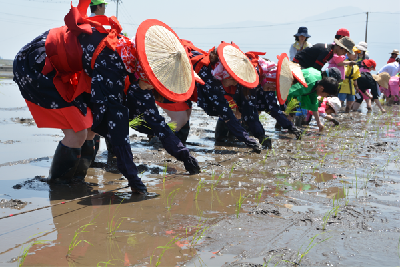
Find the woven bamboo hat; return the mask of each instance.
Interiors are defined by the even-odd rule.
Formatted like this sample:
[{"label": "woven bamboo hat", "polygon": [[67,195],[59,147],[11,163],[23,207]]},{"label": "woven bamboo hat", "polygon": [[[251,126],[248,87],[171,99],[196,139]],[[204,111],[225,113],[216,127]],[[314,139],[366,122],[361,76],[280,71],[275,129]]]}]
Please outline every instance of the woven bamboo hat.
[{"label": "woven bamboo hat", "polygon": [[303,74],[301,70],[301,66],[297,63],[295,63],[291,61],[289,61],[289,66],[292,72],[293,77],[298,81],[306,88],[308,87],[307,83],[306,82]]},{"label": "woven bamboo hat", "polygon": [[277,66],[276,83],[277,91],[277,95],[280,105],[284,104],[287,98],[294,79],[292,71],[290,67],[289,59],[286,53],[282,53],[281,55],[277,56],[278,61]]},{"label": "woven bamboo hat", "polygon": [[386,89],[390,88],[389,87],[390,74],[386,72],[382,72],[377,75],[371,75],[378,84]]},{"label": "woven bamboo hat", "polygon": [[223,42],[219,45],[217,49],[217,53],[221,62],[223,66],[226,70],[237,82],[245,87],[249,88],[253,88],[257,87],[259,82],[259,78],[254,66],[248,58],[239,48],[236,44],[232,43],[231,44]]},{"label": "woven bamboo hat", "polygon": [[150,19],[141,23],[137,29],[136,38],[136,46],[139,61],[147,76],[150,82],[158,92],[170,101],[179,102],[186,101],[192,95],[195,85],[195,80],[193,68],[187,52],[176,33],[168,26],[162,22],[154,19]]}]

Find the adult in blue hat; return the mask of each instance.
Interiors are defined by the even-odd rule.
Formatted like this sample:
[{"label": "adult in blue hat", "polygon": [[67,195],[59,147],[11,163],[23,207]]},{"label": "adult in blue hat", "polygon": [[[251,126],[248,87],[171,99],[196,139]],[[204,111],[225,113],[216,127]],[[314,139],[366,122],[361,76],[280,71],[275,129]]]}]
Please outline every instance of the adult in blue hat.
[{"label": "adult in blue hat", "polygon": [[91,17],[98,15],[105,15],[105,10],[106,6],[108,3],[104,0],[92,0],[90,4],[91,13]]},{"label": "adult in blue hat", "polygon": [[312,37],[308,34],[308,30],[307,27],[299,27],[298,32],[294,35],[295,39],[295,43],[291,45],[291,47],[289,53],[290,60],[292,61],[296,54],[304,49],[308,47],[311,47],[312,45],[311,43],[307,42],[308,38]]}]

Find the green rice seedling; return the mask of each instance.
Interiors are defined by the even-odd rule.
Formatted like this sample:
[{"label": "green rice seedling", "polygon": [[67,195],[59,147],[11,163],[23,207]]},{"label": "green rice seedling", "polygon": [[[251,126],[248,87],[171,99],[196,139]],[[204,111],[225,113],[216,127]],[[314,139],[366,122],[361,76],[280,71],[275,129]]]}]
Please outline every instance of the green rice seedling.
[{"label": "green rice seedling", "polygon": [[262,196],[262,194],[265,188],[264,184],[260,189],[258,193],[257,192],[256,201],[258,207],[260,200]]},{"label": "green rice seedling", "polygon": [[340,207],[339,205],[334,205],[334,206],[331,210],[327,212],[323,218],[322,230],[325,231],[327,223],[332,214],[335,214],[335,217],[337,217],[338,211]]},{"label": "green rice seedling", "polygon": [[[161,264],[161,260],[165,252],[170,249],[171,249],[175,248],[172,246],[170,246],[181,239],[182,238],[178,238],[178,236],[176,236],[170,240],[165,246],[158,246],[157,249],[162,249],[162,251],[159,256],[158,255],[157,261],[155,265],[156,267],[160,265]],[[152,264],[152,259],[154,255],[153,253],[152,256],[150,258],[150,264]]]},{"label": "green rice seedling", "polygon": [[274,256],[270,257],[270,259],[266,262],[264,263],[262,267],[268,267],[268,266],[270,262],[275,256]]},{"label": "green rice seedling", "polygon": [[269,113],[264,113],[260,115],[259,118],[260,122],[265,123],[267,123],[269,121],[269,117],[266,115]]},{"label": "green rice seedling", "polygon": [[333,197],[333,212],[335,213],[335,217],[337,217],[340,206],[339,200],[335,200],[337,201],[334,200],[337,198]]},{"label": "green rice seedling", "polygon": [[211,186],[211,191],[212,191],[215,189],[213,188],[217,186],[224,175],[224,173],[221,173],[218,177],[218,178],[214,183],[215,178],[215,174],[213,170],[212,175],[212,180],[213,182]]},{"label": "green rice seedling", "polygon": [[185,227],[186,238],[188,238],[188,229],[195,228],[196,230],[192,238],[192,240],[190,244],[191,247],[195,246],[201,240],[205,233],[207,229],[208,230],[210,226],[208,226],[204,227],[204,226],[208,219],[204,219],[203,221],[203,212],[202,210],[199,214],[199,217],[198,224],[194,226],[189,226]]},{"label": "green rice seedling", "polygon": [[174,132],[175,132],[177,127],[177,123],[174,121],[172,121],[166,124],[169,126],[173,133]]},{"label": "green rice seedling", "polygon": [[214,183],[215,175],[214,171],[213,169],[211,176],[212,180],[211,186],[211,190],[212,192],[214,187]]},{"label": "green rice seedling", "polygon": [[232,167],[231,165],[231,170],[230,171],[228,180],[230,181],[231,177],[232,174],[236,163],[233,163]]},{"label": "green rice seedling", "polygon": [[329,211],[324,215],[323,219],[322,230],[324,231],[326,227],[327,222],[329,219],[331,215],[332,211],[331,209],[330,211]]},{"label": "green rice seedling", "polygon": [[236,203],[236,214],[237,218],[239,217],[239,213],[241,209],[241,207],[243,203],[248,196],[242,196],[240,191],[240,196],[237,202]]},{"label": "green rice seedling", "polygon": [[172,203],[177,193],[179,192],[180,188],[179,188],[177,189],[176,189],[169,193],[169,194],[167,198],[167,205],[168,211],[170,211],[172,206]]},{"label": "green rice seedling", "polygon": [[205,186],[205,182],[202,181],[204,180],[200,180],[196,188],[195,201],[197,201],[198,196],[202,188]]},{"label": "green rice seedling", "polygon": [[68,259],[70,259],[71,255],[71,254],[76,247],[82,242],[86,243],[92,246],[94,245],[92,244],[86,240],[79,240],[79,237],[81,233],[89,232],[90,231],[85,231],[87,227],[94,225],[96,224],[92,222],[95,218],[94,219],[89,222],[89,223],[82,226],[78,228],[75,232],[74,236],[69,245],[68,250],[66,257]]},{"label": "green rice seedling", "polygon": [[163,190],[165,193],[165,182],[167,175],[167,163],[165,163],[164,170],[162,176],[163,174]]},{"label": "green rice seedling", "polygon": [[111,262],[115,261],[124,263],[124,261],[120,259],[112,259],[106,262],[99,262],[97,263],[97,267],[107,267],[108,265],[112,265],[114,265],[112,266],[116,265]]},{"label": "green rice seedling", "polygon": [[215,184],[215,186],[217,186],[224,175],[224,172],[220,174]]},{"label": "green rice seedling", "polygon": [[193,247],[202,239],[205,233],[209,228],[211,226],[205,226],[204,228],[204,225],[207,221],[207,219],[200,223],[199,221],[199,223],[196,230],[194,235],[193,236],[190,246]]},{"label": "green rice seedling", "polygon": [[326,241],[332,237],[329,237],[321,241],[317,242],[315,242],[315,240],[318,236],[322,234],[323,233],[321,233],[314,235],[310,240],[309,245],[308,243],[307,247],[304,252],[300,253],[300,251],[303,246],[304,245],[302,245],[297,253],[297,254],[299,258],[298,262],[295,264],[298,266],[300,266],[301,262],[304,257],[305,256],[310,252],[312,248],[321,243]]},{"label": "green rice seedling", "polygon": [[143,114],[142,114],[138,116],[133,119],[129,122],[129,127],[136,129],[140,126],[145,122],[142,118]]},{"label": "green rice seedling", "polygon": [[[50,242],[50,240],[36,240],[31,242],[30,242],[24,246],[21,247],[22,251],[21,257],[20,255],[18,258],[18,265],[19,267],[23,266],[25,260],[32,246],[40,244],[44,244]],[[30,239],[34,237],[35,236],[31,236]],[[37,234],[38,235],[41,233]]]},{"label": "green rice seedling", "polygon": [[289,102],[286,109],[285,109],[284,113],[287,115],[294,114],[294,113],[298,113],[299,112],[295,110],[299,107],[299,101],[297,100],[298,99],[292,98]]},{"label": "green rice seedling", "polygon": [[[112,217],[110,222],[108,222],[108,233],[110,236],[111,237],[115,237],[115,234],[116,232],[120,227],[123,221],[129,217],[122,217],[115,220],[116,215],[121,204],[122,204],[123,200],[118,204],[118,205],[116,209],[115,210],[114,214]],[[109,209],[109,213],[111,216],[111,199],[110,202]]]}]

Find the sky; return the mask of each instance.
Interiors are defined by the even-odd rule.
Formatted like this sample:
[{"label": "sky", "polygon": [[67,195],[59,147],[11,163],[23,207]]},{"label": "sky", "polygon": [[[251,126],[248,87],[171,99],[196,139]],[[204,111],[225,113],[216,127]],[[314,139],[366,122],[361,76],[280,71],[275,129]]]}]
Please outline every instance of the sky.
[{"label": "sky", "polygon": [[[366,16],[365,12],[369,11],[369,28],[368,41],[370,54],[376,54],[378,64],[384,64],[389,54],[394,48],[400,49],[400,0],[365,0],[361,2],[349,1],[323,1],[307,0],[297,1],[293,0],[277,1],[253,0],[240,1],[236,0],[204,0],[199,2],[178,0],[159,0],[145,1],[123,0],[119,5],[118,19],[128,36],[133,37],[139,24],[146,19],[159,19],[174,29],[181,38],[191,40],[196,45],[203,49],[208,49],[222,41],[234,41],[244,50],[248,51],[252,50],[265,51],[272,60],[277,54],[288,51],[299,26],[307,26],[312,37],[308,40],[312,43],[323,42],[331,42],[337,29],[344,27],[349,29],[353,39],[357,43],[365,39],[365,26]],[[0,57],[7,59],[13,59],[20,48],[40,34],[49,29],[63,25],[63,19],[70,7],[71,0],[0,0],[0,21],[2,25],[0,29]],[[116,15],[116,4],[110,1],[106,10],[106,16]],[[72,3],[75,7],[79,1],[73,0]],[[212,29],[196,29],[198,28],[214,28]]]}]

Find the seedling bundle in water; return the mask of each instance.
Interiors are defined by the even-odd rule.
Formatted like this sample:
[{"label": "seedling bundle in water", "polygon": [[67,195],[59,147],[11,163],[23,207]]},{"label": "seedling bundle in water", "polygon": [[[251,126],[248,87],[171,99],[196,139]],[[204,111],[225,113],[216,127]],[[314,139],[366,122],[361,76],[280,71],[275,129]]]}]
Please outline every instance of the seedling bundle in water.
[{"label": "seedling bundle in water", "polygon": [[[50,242],[49,240],[34,240],[36,241],[29,242],[26,246],[22,246],[22,252],[21,256],[18,257],[18,265],[19,267],[23,266],[25,260],[28,254],[31,247],[38,244],[44,244]],[[30,237],[30,238],[31,239],[33,236]],[[41,233],[37,234],[38,235]]]}]

